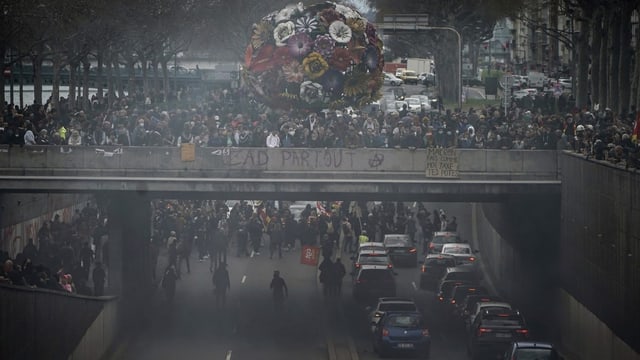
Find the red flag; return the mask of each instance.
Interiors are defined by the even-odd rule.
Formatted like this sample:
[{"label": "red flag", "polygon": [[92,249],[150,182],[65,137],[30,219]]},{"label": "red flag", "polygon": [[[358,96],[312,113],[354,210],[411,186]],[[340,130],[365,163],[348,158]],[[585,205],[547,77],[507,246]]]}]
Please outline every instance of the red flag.
[{"label": "red flag", "polygon": [[319,261],[320,248],[318,247],[306,245],[302,247],[300,263],[303,264],[313,266],[317,266]]},{"label": "red flag", "polygon": [[640,110],[637,114],[635,125],[632,134],[632,140],[635,144],[637,142],[639,137],[640,137]]}]

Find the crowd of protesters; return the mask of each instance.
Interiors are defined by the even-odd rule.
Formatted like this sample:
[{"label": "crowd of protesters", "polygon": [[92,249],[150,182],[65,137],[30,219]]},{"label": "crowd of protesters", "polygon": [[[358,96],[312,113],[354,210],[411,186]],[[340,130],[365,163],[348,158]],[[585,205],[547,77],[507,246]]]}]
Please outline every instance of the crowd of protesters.
[{"label": "crowd of protesters", "polygon": [[515,149],[537,150],[572,149],[600,159],[610,159],[614,162],[622,161],[638,151],[637,142],[630,142],[636,116],[634,109],[624,114],[615,114],[608,108],[596,110],[570,108],[567,98],[556,99],[548,94],[536,97],[526,96],[513,104],[505,114],[504,108],[488,106],[480,109],[427,111],[412,112],[405,108],[385,113],[371,107],[367,110],[322,111],[318,113],[284,112],[265,112],[241,94],[240,90],[213,90],[202,93],[187,89],[182,91],[172,110],[163,110],[148,98],[128,97],[118,99],[109,106],[98,98],[92,100],[90,110],[73,112],[64,98],[60,102],[57,109],[51,109],[50,104],[29,106],[23,110],[10,105],[5,107],[0,134],[0,144],[30,145],[107,146],[179,146],[185,143],[193,143],[199,147],[207,147],[396,148],[452,147],[478,149]]},{"label": "crowd of protesters", "polygon": [[[46,289],[79,294],[100,296],[104,294],[104,288],[106,280],[106,266],[108,266],[108,253],[106,237],[107,233],[105,221],[100,221],[99,213],[96,207],[88,203],[82,211],[77,210],[70,222],[64,222],[58,214],[50,221],[45,222],[37,233],[37,239],[29,239],[25,247],[11,259],[9,252],[0,251],[0,263],[2,267],[0,271],[0,283]],[[88,287],[89,283],[93,283],[93,288]]]}]

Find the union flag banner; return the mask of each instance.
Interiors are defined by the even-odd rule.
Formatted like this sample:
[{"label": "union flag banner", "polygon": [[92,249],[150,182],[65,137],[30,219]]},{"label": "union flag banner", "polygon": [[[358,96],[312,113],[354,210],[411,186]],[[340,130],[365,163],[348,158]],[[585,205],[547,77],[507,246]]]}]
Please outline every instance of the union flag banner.
[{"label": "union flag banner", "polygon": [[301,264],[313,266],[317,266],[319,262],[320,248],[318,247],[306,245],[302,247],[301,254],[301,258],[300,260]]}]

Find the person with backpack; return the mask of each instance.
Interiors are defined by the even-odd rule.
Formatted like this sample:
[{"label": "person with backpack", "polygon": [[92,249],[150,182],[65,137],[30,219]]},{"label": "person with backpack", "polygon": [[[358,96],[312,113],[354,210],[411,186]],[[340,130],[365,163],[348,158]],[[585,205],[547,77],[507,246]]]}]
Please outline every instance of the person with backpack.
[{"label": "person with backpack", "polygon": [[216,308],[224,307],[226,304],[226,293],[230,288],[230,281],[226,263],[222,261],[214,272],[212,281],[213,281],[215,297],[216,297]]}]

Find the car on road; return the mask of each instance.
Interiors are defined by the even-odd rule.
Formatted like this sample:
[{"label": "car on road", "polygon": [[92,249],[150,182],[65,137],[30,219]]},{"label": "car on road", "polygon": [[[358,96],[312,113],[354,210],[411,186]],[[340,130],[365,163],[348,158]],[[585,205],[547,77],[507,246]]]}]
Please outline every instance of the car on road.
[{"label": "car on road", "polygon": [[482,277],[482,273],[474,267],[464,266],[458,266],[446,269],[444,274],[441,279],[441,282],[452,280],[460,280],[467,281],[475,283],[479,283]]},{"label": "car on road", "polygon": [[435,80],[436,78],[434,73],[422,73],[418,75],[418,79],[421,84],[426,85],[433,85],[435,84]]},{"label": "car on road", "polygon": [[445,298],[450,294],[454,287],[465,285],[476,285],[474,282],[461,280],[449,280],[439,283],[437,294],[436,292],[436,297],[440,303],[445,303]]},{"label": "car on road", "polygon": [[414,112],[419,113],[422,109],[422,105],[421,100],[413,97],[408,97],[404,99],[406,100],[405,101],[408,105],[408,110]]},{"label": "car on road", "polygon": [[513,341],[518,341],[527,340],[529,336],[529,331],[522,315],[517,310],[499,309],[493,309],[489,310],[484,310],[475,320],[468,335],[468,351],[473,360],[483,358],[488,355],[494,358],[501,356]]},{"label": "car on road", "polygon": [[429,253],[442,253],[442,245],[449,243],[466,243],[461,238],[456,232],[434,232],[433,238],[431,242],[429,242]]},{"label": "car on road", "polygon": [[572,79],[570,78],[562,78],[558,79],[558,81],[559,85],[560,84],[563,89],[566,89],[571,90],[572,88]]},{"label": "car on road", "polygon": [[416,72],[411,70],[404,70],[399,77],[401,79],[407,84],[413,84],[417,85],[419,82],[418,76]]},{"label": "car on road", "polygon": [[359,252],[365,250],[373,250],[384,251],[386,252],[387,250],[382,242],[366,242],[359,245],[358,250]]},{"label": "car on road", "polygon": [[431,110],[432,108],[432,103],[428,96],[426,95],[411,95],[410,98],[415,98],[419,100],[420,100],[421,109],[425,111]]},{"label": "car on road", "polygon": [[445,254],[428,254],[425,258],[421,267],[420,274],[420,281],[419,283],[420,289],[430,290],[434,289],[446,271],[447,268],[456,266],[456,260],[454,256]]},{"label": "car on road", "polygon": [[374,351],[383,357],[398,353],[414,353],[426,359],[430,357],[431,340],[430,333],[423,317],[419,312],[386,312],[377,324],[373,333],[373,338],[372,343]]},{"label": "car on road", "polygon": [[417,267],[418,264],[417,249],[411,242],[409,235],[405,234],[386,234],[384,237],[383,242],[393,263],[395,266],[404,265],[412,267]]},{"label": "car on road", "polygon": [[498,296],[488,295],[468,295],[462,302],[458,304],[457,315],[463,322],[469,317],[471,312],[475,309],[477,303],[484,302],[503,302],[502,298]]},{"label": "car on road", "polygon": [[386,312],[419,312],[418,308],[414,300],[410,298],[396,297],[385,297],[379,298],[375,307],[371,308],[368,307],[370,324],[375,326]]},{"label": "car on road", "polygon": [[488,292],[486,288],[482,286],[472,285],[461,285],[453,288],[450,296],[444,301],[447,301],[451,308],[451,313],[455,315],[458,304],[462,303],[468,296],[473,295],[488,295]]},{"label": "car on road", "polygon": [[390,269],[394,268],[391,260],[388,255],[386,250],[360,250],[356,256],[350,258],[353,260],[353,268],[352,275],[355,275],[357,270],[364,265],[381,265],[386,266]]},{"label": "car on road", "polygon": [[444,244],[441,253],[451,255],[455,257],[458,265],[470,264],[474,264],[476,260],[476,256],[474,255],[478,251],[473,250],[469,244],[463,243],[455,243],[453,244]]},{"label": "car on road", "polygon": [[465,320],[465,325],[468,331],[472,325],[475,321],[477,316],[486,310],[511,310],[512,308],[510,304],[506,302],[502,301],[503,302],[494,301],[496,302],[482,302],[476,303],[476,305]]},{"label": "car on road", "polygon": [[357,302],[365,302],[374,301],[381,297],[396,297],[396,284],[393,270],[384,265],[362,265],[356,272],[353,278],[352,294]]},{"label": "car on road", "polygon": [[383,81],[384,85],[399,86],[405,83],[404,82],[401,78],[400,78],[396,76],[393,74],[385,72],[384,75],[384,79]]},{"label": "car on road", "polygon": [[510,345],[502,357],[503,360],[561,360],[562,358],[553,344],[546,342],[522,341],[513,341]]}]

